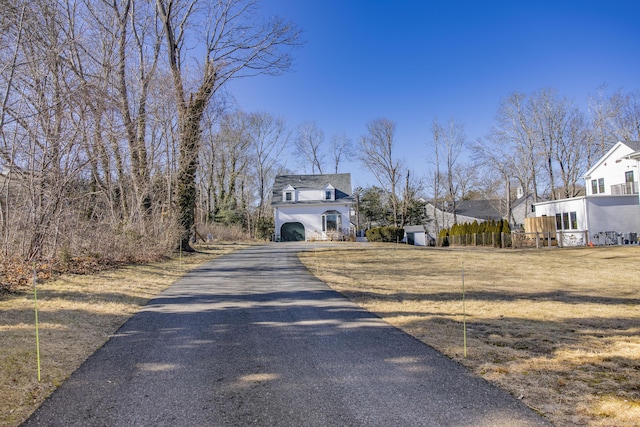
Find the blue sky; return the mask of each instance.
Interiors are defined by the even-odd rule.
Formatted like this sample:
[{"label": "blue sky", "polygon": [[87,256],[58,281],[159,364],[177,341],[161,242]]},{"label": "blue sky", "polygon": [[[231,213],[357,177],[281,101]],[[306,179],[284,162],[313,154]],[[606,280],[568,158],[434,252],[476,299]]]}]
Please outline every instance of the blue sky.
[{"label": "blue sky", "polygon": [[[640,89],[640,0],[564,1],[529,0],[498,1],[337,0],[265,0],[262,6],[263,14],[285,16],[302,28],[305,44],[295,55],[293,71],[278,77],[264,76],[234,81],[228,88],[241,109],[249,112],[264,111],[283,118],[291,129],[306,121],[315,121],[324,132],[328,144],[331,135],[345,132],[355,142],[366,133],[366,123],[383,116],[396,122],[397,156],[418,176],[426,174],[429,164],[432,120],[437,117],[443,123],[452,118],[464,125],[469,143],[487,134],[493,124],[500,99],[515,91],[527,93],[550,87],[586,108],[586,98],[605,82],[611,91],[618,89],[628,92]],[[351,172],[354,187],[376,184],[375,179],[356,162],[346,164],[341,172]],[[305,172],[295,158],[289,156],[286,166],[299,173]]]}]

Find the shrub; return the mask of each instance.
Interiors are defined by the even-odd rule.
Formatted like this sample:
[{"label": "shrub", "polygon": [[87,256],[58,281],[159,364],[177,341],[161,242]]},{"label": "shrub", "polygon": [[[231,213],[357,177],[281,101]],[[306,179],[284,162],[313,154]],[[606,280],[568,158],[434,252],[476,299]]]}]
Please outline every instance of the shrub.
[{"label": "shrub", "polygon": [[198,225],[197,230],[199,234],[197,241],[202,242],[200,239],[206,240],[210,234],[214,242],[233,242],[250,241],[251,239],[249,233],[244,230],[242,226],[238,225],[229,225],[217,224],[204,224]]},{"label": "shrub", "polygon": [[255,230],[255,234],[257,239],[266,240],[271,240],[275,232],[275,227],[274,223],[273,218],[260,218],[256,221]]},{"label": "shrub", "polygon": [[366,230],[365,235],[368,241],[373,242],[381,242],[382,240],[382,236],[380,232],[380,228],[374,228]]},{"label": "shrub", "polygon": [[439,231],[438,236],[438,243],[436,244],[443,246],[449,246],[449,229],[444,228]]},{"label": "shrub", "polygon": [[400,227],[389,226],[385,227],[372,228],[366,231],[365,235],[368,241],[375,242],[398,242],[403,239],[404,235],[404,229]]}]

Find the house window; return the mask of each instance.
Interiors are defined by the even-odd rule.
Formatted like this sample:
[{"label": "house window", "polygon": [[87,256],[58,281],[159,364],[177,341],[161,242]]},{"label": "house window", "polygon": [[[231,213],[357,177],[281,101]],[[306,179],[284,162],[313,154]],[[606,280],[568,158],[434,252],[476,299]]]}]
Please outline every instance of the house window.
[{"label": "house window", "polygon": [[577,212],[565,212],[563,213],[555,213],[556,223],[556,230],[578,230],[577,217]]},{"label": "house window", "polygon": [[570,228],[574,230],[578,229],[577,220],[577,216],[576,212],[570,212]]},{"label": "house window", "polygon": [[332,195],[333,195],[331,190],[326,190],[325,193],[325,200],[332,200]]},{"label": "house window", "polygon": [[633,171],[626,171],[625,174],[625,183],[633,183],[634,181],[634,175]]},{"label": "house window", "polygon": [[604,193],[605,189],[604,178],[600,178],[596,180],[591,180],[592,192],[592,194]]},{"label": "house window", "polygon": [[285,195],[285,200],[287,201],[291,201],[292,199],[292,192],[286,192]]},{"label": "house window", "polygon": [[340,213],[336,211],[326,211],[322,216],[322,232],[334,231],[338,231],[342,229],[342,217]]}]

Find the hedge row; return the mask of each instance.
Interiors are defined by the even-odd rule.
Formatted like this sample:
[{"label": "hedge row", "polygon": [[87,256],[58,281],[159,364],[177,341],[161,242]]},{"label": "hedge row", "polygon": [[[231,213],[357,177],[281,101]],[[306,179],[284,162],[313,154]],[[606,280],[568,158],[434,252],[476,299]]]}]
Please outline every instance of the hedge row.
[{"label": "hedge row", "polygon": [[389,226],[385,227],[371,228],[365,232],[366,239],[370,242],[398,242],[402,240],[404,236],[404,229],[400,227]]},{"label": "hedge row", "polygon": [[443,238],[450,236],[469,235],[485,233],[510,233],[511,231],[510,226],[507,220],[501,220],[499,221],[491,220],[479,223],[475,220],[473,223],[455,224],[450,228],[440,230],[438,237]]}]

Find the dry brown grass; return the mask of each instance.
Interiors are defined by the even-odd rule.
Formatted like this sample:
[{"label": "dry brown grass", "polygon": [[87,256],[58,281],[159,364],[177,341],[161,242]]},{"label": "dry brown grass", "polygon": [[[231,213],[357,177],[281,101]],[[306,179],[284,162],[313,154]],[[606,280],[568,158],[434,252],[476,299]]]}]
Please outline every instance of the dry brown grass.
[{"label": "dry brown grass", "polygon": [[[376,244],[346,245],[337,248],[304,253],[299,255],[311,272],[362,306],[468,367],[479,375],[507,390],[559,426],[583,425],[596,426],[640,426],[640,255],[638,246],[598,248],[536,250],[506,250],[434,249]],[[463,358],[463,328],[462,277],[463,264],[465,273],[467,338],[467,357]]]},{"label": "dry brown grass", "polygon": [[41,381],[37,382],[37,374],[33,288],[17,294],[4,295],[0,301],[0,426],[16,426],[26,419],[48,395],[66,379],[83,361],[106,341],[129,317],[140,309],[146,302],[173,283],[185,273],[210,259],[243,246],[230,244],[220,244],[206,247],[199,253],[160,263],[126,267],[90,275],[67,275],[37,286],[41,360]]}]

